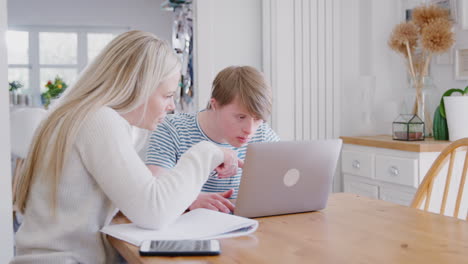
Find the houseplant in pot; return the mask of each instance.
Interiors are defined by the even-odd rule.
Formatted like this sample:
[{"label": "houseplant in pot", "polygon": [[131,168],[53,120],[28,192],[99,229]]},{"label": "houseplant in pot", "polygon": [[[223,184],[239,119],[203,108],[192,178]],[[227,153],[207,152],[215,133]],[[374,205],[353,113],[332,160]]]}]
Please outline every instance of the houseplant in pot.
[{"label": "houseplant in pot", "polygon": [[42,102],[46,109],[48,108],[52,101],[53,100],[57,98],[65,91],[68,86],[59,76],[56,76],[54,80],[54,81],[49,80],[44,86],[48,89],[43,93],[41,94]]},{"label": "houseplant in pot", "polygon": [[434,138],[437,140],[447,140],[454,141],[464,137],[468,137],[468,116],[464,113],[468,113],[468,85],[464,90],[455,88],[447,90],[442,96],[439,107],[436,110],[434,116]]},{"label": "houseplant in pot", "polygon": [[17,93],[19,89],[20,89],[24,86],[23,85],[21,82],[17,81],[11,81],[13,82],[9,82],[9,90],[10,100],[10,104],[15,105],[18,103],[17,97]]}]

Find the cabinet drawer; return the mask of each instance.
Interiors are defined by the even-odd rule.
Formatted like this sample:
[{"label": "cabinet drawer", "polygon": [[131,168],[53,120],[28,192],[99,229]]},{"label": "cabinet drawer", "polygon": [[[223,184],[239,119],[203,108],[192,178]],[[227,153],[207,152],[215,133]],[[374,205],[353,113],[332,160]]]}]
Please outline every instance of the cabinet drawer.
[{"label": "cabinet drawer", "polygon": [[401,191],[396,189],[384,187],[380,187],[380,199],[383,200],[402,205],[409,206],[413,200],[416,189],[413,191]]},{"label": "cabinet drawer", "polygon": [[388,156],[380,155],[376,155],[376,165],[375,178],[387,182],[410,186],[417,188],[418,186],[418,164],[416,159],[401,158],[397,158]]},{"label": "cabinet drawer", "polygon": [[374,164],[373,155],[369,153],[354,151],[342,151],[342,172],[370,178],[374,178]]},{"label": "cabinet drawer", "polygon": [[379,188],[378,186],[365,183],[353,180],[351,180],[347,179],[345,174],[344,183],[344,192],[347,192],[356,194],[372,198],[378,199],[379,197]]}]

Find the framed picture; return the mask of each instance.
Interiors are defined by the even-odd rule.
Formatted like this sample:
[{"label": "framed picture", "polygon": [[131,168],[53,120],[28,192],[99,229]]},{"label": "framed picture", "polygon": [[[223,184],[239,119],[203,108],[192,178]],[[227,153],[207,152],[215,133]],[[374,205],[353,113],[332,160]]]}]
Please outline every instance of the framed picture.
[{"label": "framed picture", "polygon": [[468,46],[464,46],[466,47],[460,47],[455,50],[455,79],[458,80],[468,80]]},{"label": "framed picture", "polygon": [[402,14],[402,19],[407,22],[411,20],[412,18],[412,13],[414,8],[420,5],[425,3],[426,0],[402,0],[398,2],[402,11],[401,16]]},{"label": "framed picture", "polygon": [[460,2],[460,23],[459,23],[461,28],[464,30],[468,30],[468,0],[459,0]]},{"label": "framed picture", "polygon": [[454,23],[457,23],[457,18],[458,14],[457,9],[457,1],[455,0],[430,0],[429,3],[432,4],[437,5],[448,10],[451,18]]}]

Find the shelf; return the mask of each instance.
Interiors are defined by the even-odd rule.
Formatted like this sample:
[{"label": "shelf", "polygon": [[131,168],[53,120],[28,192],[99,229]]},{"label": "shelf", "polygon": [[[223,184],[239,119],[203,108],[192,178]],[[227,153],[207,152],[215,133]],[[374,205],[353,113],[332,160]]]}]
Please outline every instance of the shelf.
[{"label": "shelf", "polygon": [[440,152],[452,142],[448,141],[443,141],[435,140],[432,138],[427,138],[423,141],[403,141],[393,140],[391,136],[387,135],[379,135],[375,136],[363,136],[349,137],[345,136],[339,137],[343,140],[343,144],[351,144],[365,146],[398,150],[404,151],[417,152]]}]

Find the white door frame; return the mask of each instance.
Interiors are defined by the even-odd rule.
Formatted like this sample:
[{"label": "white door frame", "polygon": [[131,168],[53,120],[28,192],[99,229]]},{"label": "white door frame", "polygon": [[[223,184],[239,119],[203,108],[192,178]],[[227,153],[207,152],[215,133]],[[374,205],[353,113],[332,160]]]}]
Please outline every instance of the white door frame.
[{"label": "white door frame", "polygon": [[7,79],[7,59],[6,40],[5,40],[7,28],[7,0],[0,0],[0,83],[5,85],[1,85],[0,94],[0,123],[3,127],[0,131],[0,205],[0,263],[9,263],[13,256],[13,233],[12,210],[12,195],[10,143],[10,129],[9,106],[9,99],[8,92],[6,88]]}]

